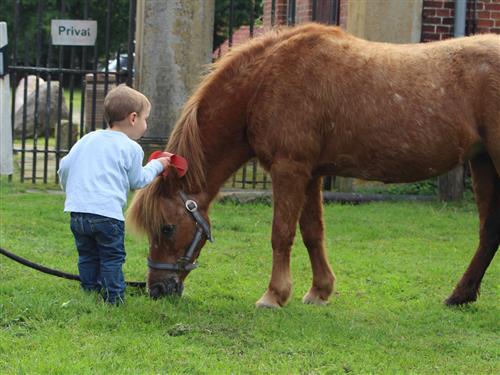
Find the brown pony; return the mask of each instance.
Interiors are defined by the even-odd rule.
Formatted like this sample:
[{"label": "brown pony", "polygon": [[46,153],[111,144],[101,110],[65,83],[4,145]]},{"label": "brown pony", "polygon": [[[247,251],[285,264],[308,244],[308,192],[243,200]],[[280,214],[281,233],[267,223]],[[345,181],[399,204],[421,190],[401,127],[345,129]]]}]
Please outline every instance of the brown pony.
[{"label": "brown pony", "polygon": [[216,63],[187,103],[166,147],[167,151],[187,157],[190,164],[188,173],[182,179],[172,170],[168,177],[159,177],[147,188],[137,193],[128,212],[128,219],[132,226],[148,235],[150,244],[148,286],[152,297],[182,293],[182,285],[209,234],[208,209],[224,182],[245,162],[255,156],[272,177],[274,212],[272,231],[273,264],[269,287],[257,302],[257,306],[278,307],[285,305],[291,293],[290,252],[298,223],[312,266],[312,286],[303,299],[304,303],[325,304],[334,289],[335,278],[325,253],[322,211],[321,176],[327,174],[388,182],[413,182],[442,174],[470,160],[480,220],[480,236],[478,249],[469,266],[446,303],[452,305],[476,301],[482,278],[499,245],[500,237],[500,36],[484,35],[423,44],[403,45],[369,42],[347,34],[337,27],[310,24],[266,34],[234,49]]}]

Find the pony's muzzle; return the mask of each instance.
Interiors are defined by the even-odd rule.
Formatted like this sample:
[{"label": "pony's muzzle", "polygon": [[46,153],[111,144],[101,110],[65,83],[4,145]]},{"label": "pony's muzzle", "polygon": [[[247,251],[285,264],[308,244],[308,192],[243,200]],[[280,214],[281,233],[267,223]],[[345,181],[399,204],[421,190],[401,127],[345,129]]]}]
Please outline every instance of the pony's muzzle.
[{"label": "pony's muzzle", "polygon": [[183,289],[183,283],[180,281],[173,278],[170,278],[162,281],[156,282],[149,287],[149,294],[151,298],[156,299],[166,296],[170,296],[179,297],[182,295]]}]

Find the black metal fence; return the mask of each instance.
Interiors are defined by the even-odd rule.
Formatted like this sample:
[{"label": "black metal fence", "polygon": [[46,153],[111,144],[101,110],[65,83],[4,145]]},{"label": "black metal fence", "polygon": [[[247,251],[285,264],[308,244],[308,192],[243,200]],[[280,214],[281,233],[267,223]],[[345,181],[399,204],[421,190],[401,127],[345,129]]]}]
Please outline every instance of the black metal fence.
[{"label": "black metal fence", "polygon": [[[16,162],[19,166],[20,180],[45,183],[57,182],[57,171],[60,160],[69,150],[76,140],[87,132],[105,126],[98,112],[99,103],[111,87],[119,83],[132,84],[136,0],[124,0],[127,9],[116,9],[116,1],[47,1],[41,0],[37,2],[17,0],[11,3],[11,22],[8,22],[10,59],[9,69],[14,91],[12,103],[12,127],[14,139],[13,149]],[[52,19],[96,20],[100,36],[94,46],[52,45],[49,26]],[[119,27],[127,33],[112,32],[115,22],[127,22]],[[116,20],[116,15],[121,13],[120,20]]]},{"label": "black metal fence", "polygon": [[[16,162],[19,166],[20,181],[58,183],[57,172],[60,160],[69,150],[76,140],[88,132],[106,126],[102,119],[102,104],[105,94],[115,85],[124,82],[131,87],[133,77],[136,0],[108,0],[104,1],[84,0],[77,1],[49,0],[28,1],[18,0],[12,2],[9,11],[13,22],[9,23],[10,74],[15,93],[12,102],[12,127],[15,140],[13,148]],[[216,0],[216,9],[214,35],[214,59],[219,57],[235,44],[259,34],[263,29],[263,0]],[[98,38],[94,46],[73,46],[53,45],[48,27],[51,19],[97,20]],[[266,189],[271,186],[271,179],[253,159],[241,168],[227,183],[226,187],[241,188]],[[339,0],[312,0],[312,20],[338,24]],[[281,14],[277,17],[277,0],[272,0],[271,5],[271,26],[277,23],[294,25],[296,21],[296,0],[287,0],[286,15]],[[333,178],[325,178],[325,189],[333,188]]]}]

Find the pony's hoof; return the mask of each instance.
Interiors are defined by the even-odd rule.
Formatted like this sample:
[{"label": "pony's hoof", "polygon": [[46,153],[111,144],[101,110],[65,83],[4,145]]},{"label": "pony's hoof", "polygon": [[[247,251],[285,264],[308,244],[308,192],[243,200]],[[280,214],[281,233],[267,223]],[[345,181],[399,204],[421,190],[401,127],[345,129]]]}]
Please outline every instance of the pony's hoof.
[{"label": "pony's hoof", "polygon": [[444,301],[444,304],[448,306],[457,306],[464,305],[470,303],[475,302],[477,298],[474,294],[474,296],[466,296],[454,293]]},{"label": "pony's hoof", "polygon": [[302,300],[304,304],[312,304],[316,305],[323,306],[327,305],[329,303],[328,300],[325,300],[320,297],[320,296],[313,294],[315,293],[308,292],[303,298],[303,300]]},{"label": "pony's hoof", "polygon": [[456,287],[452,294],[444,301],[445,305],[452,306],[457,306],[466,304],[471,303],[476,301],[479,293],[479,289],[470,288],[466,288]]},{"label": "pony's hoof", "polygon": [[255,304],[257,308],[281,308],[281,305],[269,294],[271,293],[266,292]]}]

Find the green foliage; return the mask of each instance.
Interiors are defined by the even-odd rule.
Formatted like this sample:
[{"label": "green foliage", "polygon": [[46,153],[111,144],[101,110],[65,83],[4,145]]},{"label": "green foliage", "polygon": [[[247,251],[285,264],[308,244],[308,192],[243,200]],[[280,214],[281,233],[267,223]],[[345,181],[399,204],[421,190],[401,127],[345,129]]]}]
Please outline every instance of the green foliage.
[{"label": "green foliage", "polygon": [[[97,54],[101,63],[105,63],[106,39],[106,19],[108,14],[106,1],[96,0],[89,1],[87,17],[85,17],[85,0],[64,1],[65,9],[61,9],[61,2],[57,0],[47,0],[43,1],[33,0],[20,0],[20,22],[18,26],[18,60],[24,62],[25,58],[29,65],[44,66],[59,66],[59,48],[62,48],[64,65],[68,68],[72,49],[75,48],[76,66],[81,66],[80,58],[82,47],[62,47],[52,46],[51,58],[49,62],[50,29],[51,19],[89,19],[96,20],[98,24],[98,32],[96,44]],[[129,0],[112,0],[111,5],[109,37],[109,50],[111,54],[112,59],[118,51],[126,52],[128,47]],[[12,50],[13,46],[15,15],[15,1],[1,1],[0,6],[0,21],[6,21],[8,25],[8,35]],[[87,60],[88,68],[92,67],[94,52],[89,50]],[[40,50],[41,56],[40,61],[36,61],[37,49],[39,39],[42,46]],[[42,7],[41,19],[37,20],[37,10],[40,3]]]},{"label": "green foliage", "polygon": [[[288,306],[280,310],[256,310],[254,304],[267,287],[271,266],[271,232],[272,208],[264,205],[215,204],[210,213],[216,243],[205,245],[200,258],[200,268],[188,276],[182,299],[151,300],[142,292],[128,288],[124,306],[112,307],[102,304],[96,295],[80,292],[77,283],[37,273],[7,259],[0,257],[0,373],[5,374],[158,374],[342,374],[491,374],[500,372],[500,353],[498,348],[500,285],[500,262],[493,261],[484,277],[479,300],[473,305],[460,308],[446,308],[442,302],[466,268],[477,242],[478,221],[474,204],[467,202],[458,205],[431,203],[379,203],[355,206],[325,205],[326,246],[337,277],[337,292],[328,307],[303,305],[300,299],[310,286],[311,274],[307,252],[299,237],[295,242],[291,263],[295,291]],[[64,197],[60,194],[24,193],[18,185],[7,183],[2,177],[0,193],[0,244],[31,260],[70,272],[76,272],[76,254],[69,228],[69,218],[62,211]],[[126,279],[144,280],[147,249],[145,241],[127,235]]]},{"label": "green foliage", "polygon": [[422,195],[437,196],[438,193],[437,180],[436,178],[413,183],[397,184],[392,184],[376,185],[373,187],[366,187],[359,189],[359,192],[365,192],[378,193],[398,195]]},{"label": "green foliage", "polygon": [[[419,195],[438,196],[438,189],[437,178],[433,178],[426,180],[412,183],[396,184],[366,184],[356,187],[356,192],[361,193],[376,193],[398,195]],[[470,197],[473,195],[471,177],[467,175],[464,182],[465,186],[464,192],[466,197]]]},{"label": "green foliage", "polygon": [[389,193],[396,194],[404,194],[423,195],[427,195],[436,196],[438,192],[437,189],[437,184],[436,179],[431,179],[423,181],[409,184],[397,185],[392,185],[388,190]]}]

